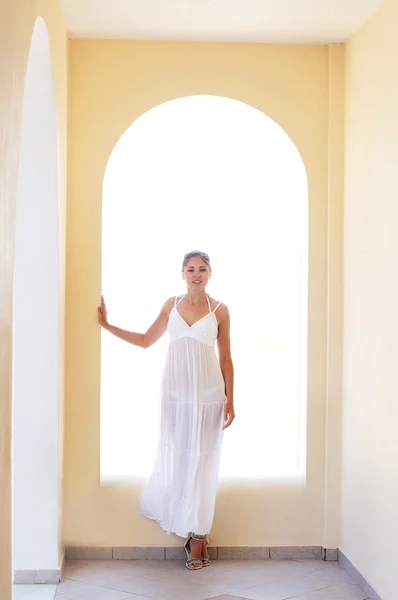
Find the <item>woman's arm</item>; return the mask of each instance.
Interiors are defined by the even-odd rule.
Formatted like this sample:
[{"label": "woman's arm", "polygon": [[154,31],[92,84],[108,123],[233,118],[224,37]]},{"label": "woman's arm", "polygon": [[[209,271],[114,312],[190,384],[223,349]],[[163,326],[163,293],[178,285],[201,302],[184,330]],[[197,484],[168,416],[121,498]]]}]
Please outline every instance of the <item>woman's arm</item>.
[{"label": "woman's arm", "polygon": [[218,344],[219,360],[221,369],[225,384],[225,391],[227,399],[224,411],[225,424],[223,429],[225,429],[231,425],[235,417],[234,406],[234,371],[230,346],[230,318],[229,311],[226,305],[222,304],[218,310],[220,319],[218,333]]},{"label": "woman's arm", "polygon": [[148,330],[144,333],[136,333],[125,330],[109,324],[107,318],[107,312],[103,296],[101,296],[101,304],[98,308],[98,321],[102,327],[117,337],[134,345],[145,349],[148,348],[161,338],[166,331],[169,317],[173,305],[174,299],[170,298],[166,301],[161,310],[158,317]]}]

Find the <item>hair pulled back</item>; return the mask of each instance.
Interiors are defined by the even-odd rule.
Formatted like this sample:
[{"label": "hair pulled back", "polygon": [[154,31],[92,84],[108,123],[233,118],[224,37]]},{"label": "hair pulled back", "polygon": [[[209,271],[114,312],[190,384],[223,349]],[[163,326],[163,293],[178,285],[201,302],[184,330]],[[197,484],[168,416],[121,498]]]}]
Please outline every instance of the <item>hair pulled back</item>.
[{"label": "hair pulled back", "polygon": [[200,251],[193,251],[186,254],[185,255],[183,261],[182,267],[182,271],[183,271],[189,260],[196,257],[201,258],[209,268],[211,271],[211,267],[210,260],[208,254],[205,253]]}]

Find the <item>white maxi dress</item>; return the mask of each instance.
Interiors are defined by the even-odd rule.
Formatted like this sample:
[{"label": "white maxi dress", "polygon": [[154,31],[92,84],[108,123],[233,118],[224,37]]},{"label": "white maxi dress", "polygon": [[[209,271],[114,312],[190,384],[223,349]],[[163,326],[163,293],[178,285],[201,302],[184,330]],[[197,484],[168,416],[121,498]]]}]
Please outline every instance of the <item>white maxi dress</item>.
[{"label": "white maxi dress", "polygon": [[210,532],[214,516],[224,418],[225,386],[215,348],[218,332],[218,325],[215,313],[220,304],[212,311],[208,297],[209,313],[190,327],[178,312],[177,297],[169,318],[168,330],[170,341],[163,376],[161,392],[161,427],[155,467],[141,498],[141,513],[148,518],[156,520],[164,530],[185,538],[191,533],[204,535]]}]

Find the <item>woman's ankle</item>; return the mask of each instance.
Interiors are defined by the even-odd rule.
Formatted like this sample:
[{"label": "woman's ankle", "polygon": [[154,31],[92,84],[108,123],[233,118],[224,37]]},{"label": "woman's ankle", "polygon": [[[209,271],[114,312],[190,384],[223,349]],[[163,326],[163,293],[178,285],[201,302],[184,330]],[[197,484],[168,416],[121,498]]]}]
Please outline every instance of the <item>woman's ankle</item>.
[{"label": "woman's ankle", "polygon": [[198,540],[193,537],[192,536],[190,543],[190,558],[199,558],[201,557],[202,549],[202,541]]}]

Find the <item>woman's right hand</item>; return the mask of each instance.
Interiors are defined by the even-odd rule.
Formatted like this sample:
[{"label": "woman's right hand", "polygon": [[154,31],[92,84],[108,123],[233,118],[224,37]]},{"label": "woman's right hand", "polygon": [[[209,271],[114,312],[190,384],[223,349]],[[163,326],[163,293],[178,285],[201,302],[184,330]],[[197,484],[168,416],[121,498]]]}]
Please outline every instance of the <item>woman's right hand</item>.
[{"label": "woman's right hand", "polygon": [[98,321],[101,326],[105,328],[108,324],[107,316],[107,312],[105,303],[104,298],[105,297],[101,296],[101,304],[98,308]]}]

